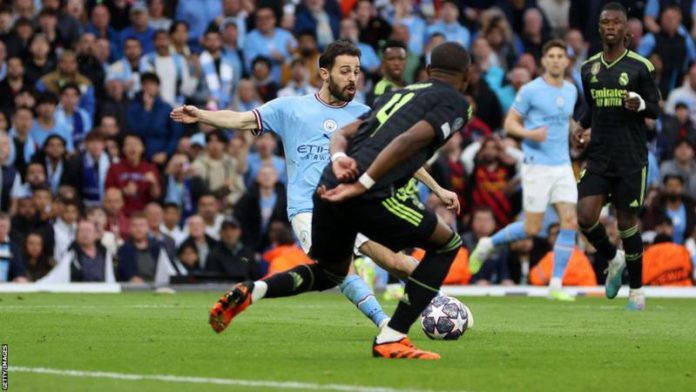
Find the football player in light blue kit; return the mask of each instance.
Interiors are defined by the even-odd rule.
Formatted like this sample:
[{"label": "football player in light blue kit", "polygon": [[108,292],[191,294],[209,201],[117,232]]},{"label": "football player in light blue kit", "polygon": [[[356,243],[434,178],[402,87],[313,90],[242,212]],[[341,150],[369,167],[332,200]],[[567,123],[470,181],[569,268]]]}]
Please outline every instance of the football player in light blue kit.
[{"label": "football player in light blue kit", "polygon": [[525,213],[524,221],[512,223],[491,236],[480,239],[470,257],[470,270],[475,274],[496,246],[537,235],[541,229],[545,212],[549,204],[553,204],[560,218],[561,229],[554,247],[554,266],[550,286],[549,297],[560,300],[571,301],[575,298],[562,290],[562,278],[575,245],[576,221],[577,187],[569,155],[569,135],[573,112],[577,97],[577,88],[563,79],[569,62],[563,41],[553,40],[544,44],[542,62],[546,72],[521,88],[506,118],[504,126],[509,134],[523,139],[524,164],[522,169],[523,205]]},{"label": "football player in light blue kit", "polygon": [[[345,155],[330,156],[329,144],[332,132],[348,124],[369,111],[369,107],[352,101],[356,91],[356,80],[360,71],[359,51],[350,41],[338,40],[327,46],[319,61],[323,85],[317,94],[298,97],[283,97],[275,99],[251,111],[237,112],[227,110],[209,111],[199,109],[194,106],[185,106],[174,109],[171,114],[172,119],[185,123],[202,122],[221,128],[249,130],[257,133],[268,131],[276,133],[283,141],[288,173],[288,215],[295,233],[306,253],[310,251],[311,245],[312,198],[324,168],[330,160],[337,164],[343,164]],[[365,282],[357,275],[351,274],[339,286],[340,290],[369,318],[379,327],[385,325],[388,318]],[[396,253],[360,235],[355,243],[357,249],[396,276],[407,277],[416,266],[416,261],[400,253]],[[422,168],[415,176],[428,186],[449,207],[458,208],[457,195],[441,188]],[[257,281],[252,294],[252,302],[260,298],[273,296],[264,281]],[[211,317],[211,324],[217,322]]]}]

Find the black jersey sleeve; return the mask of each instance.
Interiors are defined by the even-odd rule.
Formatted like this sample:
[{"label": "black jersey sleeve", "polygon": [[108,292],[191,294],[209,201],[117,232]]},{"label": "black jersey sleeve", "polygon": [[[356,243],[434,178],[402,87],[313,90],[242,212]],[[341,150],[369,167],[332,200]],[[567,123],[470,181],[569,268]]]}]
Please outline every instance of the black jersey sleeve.
[{"label": "black jersey sleeve", "polygon": [[644,67],[640,76],[640,82],[639,89],[641,90],[636,92],[643,98],[646,106],[643,112],[645,117],[656,119],[659,115],[660,111],[659,106],[660,94],[657,85],[655,81],[654,68]]},{"label": "black jersey sleeve", "polygon": [[467,101],[463,96],[454,90],[442,94],[437,94],[436,100],[431,107],[424,119],[427,122],[432,126],[436,134],[437,143],[443,143],[451,134],[460,130],[468,121],[471,115],[471,111]]}]

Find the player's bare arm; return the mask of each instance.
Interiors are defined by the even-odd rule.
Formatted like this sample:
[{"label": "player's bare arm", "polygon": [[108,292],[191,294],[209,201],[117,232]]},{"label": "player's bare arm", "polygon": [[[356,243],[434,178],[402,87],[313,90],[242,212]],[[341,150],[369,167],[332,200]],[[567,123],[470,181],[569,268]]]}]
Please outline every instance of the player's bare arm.
[{"label": "player's bare arm", "polygon": [[211,111],[203,110],[191,105],[185,105],[173,109],[170,114],[170,118],[175,121],[188,124],[198,122],[211,125],[217,128],[222,128],[246,130],[254,130],[258,129],[257,119],[252,111],[242,112],[237,112],[229,110]]},{"label": "player's bare arm", "polygon": [[363,120],[356,120],[333,133],[330,143],[330,149],[332,165],[332,169],[338,180],[342,182],[353,181],[357,175],[357,164],[354,159],[347,156],[345,152],[348,147],[349,141],[357,132]]},{"label": "player's bare arm", "polygon": [[461,208],[458,196],[456,193],[445,189],[440,185],[437,182],[423,166],[413,175],[416,179],[424,184],[442,201],[447,208],[454,211],[459,214]]},{"label": "player's bare arm", "polygon": [[508,135],[520,138],[528,139],[532,141],[540,143],[546,140],[548,133],[548,127],[544,126],[531,130],[527,130],[524,126],[524,120],[521,114],[513,108],[509,110],[504,123],[504,127]]}]

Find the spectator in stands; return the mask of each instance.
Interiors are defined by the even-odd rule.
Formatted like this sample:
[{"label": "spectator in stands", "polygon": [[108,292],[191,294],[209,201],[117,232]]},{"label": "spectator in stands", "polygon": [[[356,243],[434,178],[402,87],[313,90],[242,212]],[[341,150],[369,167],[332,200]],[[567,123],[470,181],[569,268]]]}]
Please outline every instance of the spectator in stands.
[{"label": "spectator in stands", "polygon": [[368,94],[366,98],[366,105],[371,106],[383,95],[393,90],[398,90],[406,85],[404,76],[406,65],[407,52],[405,43],[398,41],[387,41],[383,46],[381,50],[382,60],[380,69],[382,77],[375,85],[373,89]]},{"label": "spectator in stands", "polygon": [[189,246],[194,246],[198,254],[199,266],[200,269],[205,269],[206,265],[207,257],[210,252],[216,245],[216,241],[206,233],[205,223],[200,215],[193,215],[187,219],[187,226],[188,236],[184,241],[180,247]]},{"label": "spectator in stands", "polygon": [[163,0],[148,0],[148,5],[149,21],[148,23],[151,28],[155,30],[168,30],[171,26],[172,20],[165,15],[165,4]]},{"label": "spectator in stands", "polygon": [[259,99],[255,85],[250,79],[241,79],[239,83],[232,107],[233,110],[242,112],[251,110],[261,105],[262,103]]},{"label": "spectator in stands", "polygon": [[[159,30],[154,35],[154,49],[156,50],[149,53],[143,45],[144,56],[140,60],[140,74],[147,72],[154,73],[159,77],[160,91],[160,95],[165,102],[172,106],[181,105],[184,101],[186,96],[190,96],[196,88],[197,82],[195,79],[191,78],[188,64],[186,60],[182,55],[172,52],[170,48],[170,35],[165,31]],[[141,77],[141,83],[143,83],[142,75]]]},{"label": "spectator in stands", "polygon": [[[128,129],[128,110],[130,105],[125,88],[125,83],[118,79],[113,79],[106,82],[106,96],[104,100],[100,102],[99,123],[99,127],[106,138],[111,137],[120,136],[120,129],[124,130]],[[138,89],[140,89],[140,76],[138,73]]]},{"label": "spectator in stands", "polygon": [[128,129],[142,138],[145,144],[145,159],[162,166],[166,163],[167,157],[175,152],[177,140],[183,131],[181,124],[176,123],[168,116],[173,108],[160,97],[160,80],[155,73],[145,73],[141,75],[142,90],[131,103],[128,110]]},{"label": "spectator in stands", "polygon": [[281,222],[272,222],[269,231],[269,236],[272,246],[269,250],[264,253],[262,259],[268,263],[268,267],[267,276],[286,271],[295,267],[301,264],[310,264],[315,263],[307,255],[297,244],[291,229]]},{"label": "spectator in stands", "polygon": [[241,172],[239,168],[239,164],[236,160],[225,153],[225,147],[229,141],[223,130],[216,130],[206,135],[206,150],[196,158],[192,165],[194,175],[202,179],[209,192],[211,192],[218,198],[224,201],[225,208],[235,205],[244,193],[245,189]]},{"label": "spectator in stands", "polygon": [[51,47],[51,51],[54,52],[58,51],[70,46],[70,41],[67,41],[57,29],[57,13],[53,10],[44,8],[39,13],[37,17],[37,24],[38,30],[45,35],[49,42]]},{"label": "spectator in stands", "polygon": [[123,49],[119,34],[114,27],[110,24],[111,18],[110,11],[106,5],[97,3],[92,9],[90,22],[87,24],[86,31],[92,33],[98,38],[102,38],[106,39],[110,42],[112,50],[112,58],[117,59],[122,57],[123,53]]},{"label": "spectator in stands", "polygon": [[688,77],[682,86],[675,89],[670,92],[664,107],[665,114],[666,113],[674,116],[676,104],[680,102],[688,103],[692,122],[696,122],[696,64],[692,64],[688,72]]},{"label": "spectator in stands", "polygon": [[33,190],[42,187],[48,187],[48,185],[44,163],[42,162],[33,161],[29,163],[26,167],[24,178],[25,182],[23,185],[23,196],[30,196],[33,194]]},{"label": "spectator in stands", "polygon": [[157,242],[149,237],[147,220],[143,214],[138,212],[133,214],[130,219],[130,237],[118,250],[118,275],[120,281],[139,283],[154,281],[160,257],[162,255],[166,256]]},{"label": "spectator in stands", "polygon": [[542,12],[537,8],[528,8],[524,13],[523,29],[520,36],[525,52],[531,54],[536,59],[540,59],[542,55],[542,47],[545,42],[549,40],[548,32],[544,28]]},{"label": "spectator in stands", "polygon": [[7,60],[6,67],[6,76],[0,83],[0,110],[13,110],[15,107],[15,102],[14,97],[24,88],[29,85],[30,85],[25,76],[25,69],[21,58],[17,57],[11,57]]},{"label": "spectator in stands", "polygon": [[36,106],[37,118],[30,132],[32,137],[40,147],[44,146],[48,137],[52,135],[57,135],[63,139],[69,152],[73,152],[73,142],[72,135],[67,124],[61,121],[57,121],[55,114],[56,108],[58,103],[58,99],[56,95],[50,92],[44,92],[37,100]]},{"label": "spectator in stands", "polygon": [[276,16],[271,8],[267,6],[260,6],[255,12],[256,29],[252,30],[245,38],[243,53],[247,71],[252,69],[252,61],[259,56],[267,56],[272,62],[271,76],[274,81],[280,82],[280,66],[291,54],[297,45],[295,38],[287,31],[281,28],[276,27]]},{"label": "spectator in stands", "polygon": [[32,137],[30,133],[33,126],[33,113],[31,109],[27,107],[21,106],[15,109],[13,117],[13,128],[10,129],[9,134],[12,140],[10,151],[6,164],[13,165],[21,174],[25,173],[28,164],[38,149],[38,145]]},{"label": "spectator in stands", "polygon": [[358,0],[354,7],[352,18],[347,18],[343,19],[356,19],[359,34],[358,41],[369,44],[374,50],[378,50],[380,41],[390,35],[391,31],[391,26],[386,20],[379,15],[372,1],[368,0]]},{"label": "spectator in stands", "polygon": [[174,260],[176,256],[176,245],[174,239],[160,230],[163,223],[163,210],[161,205],[156,202],[149,202],[145,208],[144,214],[148,222],[149,231],[149,235],[158,242],[161,247],[165,250],[170,260]]},{"label": "spectator in stands", "polygon": [[304,58],[295,56],[290,63],[290,78],[285,87],[278,91],[278,97],[293,96],[302,96],[316,93],[317,89],[310,84],[309,79],[309,73]]},{"label": "spectator in stands", "polygon": [[96,206],[101,204],[104,195],[106,178],[111,163],[105,149],[105,142],[102,134],[99,130],[95,130],[87,134],[85,142],[85,150],[79,153],[72,158],[72,166],[76,168],[76,172],[80,176],[75,182],[76,190],[84,204],[88,206]]},{"label": "spectator in stands", "polygon": [[33,157],[33,161],[42,163],[45,169],[46,179],[53,195],[58,195],[58,190],[61,185],[72,185],[76,190],[79,186],[79,175],[73,161],[69,160],[64,139],[58,135],[50,135],[45,141],[43,149]]},{"label": "spectator in stands", "polygon": [[314,33],[317,38],[319,48],[323,48],[333,41],[338,37],[340,20],[341,20],[340,10],[336,1],[330,0],[307,0],[300,3],[295,12],[296,19],[294,24],[295,34],[309,30]]},{"label": "spectator in stands", "polygon": [[202,178],[195,175],[195,170],[190,166],[188,156],[182,153],[177,153],[172,156],[166,167],[165,174],[165,182],[166,188],[164,202],[176,205],[183,215],[184,220],[189,216],[194,214],[197,200],[200,196],[207,191],[207,187]]},{"label": "spectator in stands", "polygon": [[[297,58],[298,57],[304,60],[308,72],[309,82],[314,88],[321,84],[321,80],[319,74],[318,60],[321,54],[321,53],[318,49],[315,35],[311,32],[302,32],[297,37],[297,48],[295,48],[293,58]],[[286,85],[291,78],[290,73],[291,63],[285,62],[282,67],[281,85]],[[365,66],[366,53],[363,51],[361,55],[361,65]]]},{"label": "spectator in stands", "polygon": [[56,68],[56,56],[51,50],[51,46],[46,35],[37,32],[31,39],[29,46],[29,58],[25,60],[26,72],[26,81],[28,85],[34,86],[42,77]]},{"label": "spectator in stands", "polygon": [[198,200],[198,214],[203,218],[205,225],[205,233],[217,241],[219,238],[219,232],[221,224],[224,220],[224,216],[220,212],[220,202],[213,194],[207,193],[209,194],[203,194]]},{"label": "spectator in stands", "polygon": [[249,187],[256,180],[260,168],[264,165],[272,165],[276,170],[279,176],[279,179],[282,184],[287,184],[286,169],[285,161],[274,153],[277,147],[277,141],[275,136],[270,133],[264,133],[255,139],[254,144],[256,152],[250,153],[247,160],[247,171],[245,175],[245,182]]},{"label": "spectator in stands", "polygon": [[23,283],[27,282],[25,267],[21,246],[10,238],[11,224],[11,219],[9,215],[5,213],[0,213],[0,283],[7,282]]},{"label": "spectator in stands", "polygon": [[507,164],[503,161],[505,152],[500,141],[494,138],[486,138],[479,144],[481,149],[477,150],[479,143],[472,143],[465,151],[462,156],[465,168],[471,177],[471,189],[472,208],[486,207],[492,210],[498,225],[507,225],[512,219],[512,204],[510,198],[515,185],[510,183],[516,172],[515,167]]},{"label": "spectator in stands", "polygon": [[361,51],[360,61],[361,59],[361,67],[370,75],[376,74],[379,70],[380,66],[380,61],[373,47],[367,43],[359,41],[359,37],[360,37],[356,21],[351,18],[347,18],[341,21],[340,34],[339,38],[347,39],[354,43]]},{"label": "spectator in stands", "polygon": [[270,73],[272,64],[270,59],[264,56],[257,56],[252,62],[252,81],[254,82],[258,95],[264,103],[276,98],[279,87],[277,82],[273,80]]},{"label": "spectator in stands", "polygon": [[684,244],[696,225],[696,214],[693,199],[684,194],[684,180],[680,175],[668,174],[663,177],[664,189],[659,197],[655,199],[651,205],[646,208],[646,212],[642,219],[644,231],[654,229],[662,217],[668,217],[672,224],[673,230],[672,241],[678,244]]},{"label": "spectator in stands", "polygon": [[423,47],[426,35],[427,23],[419,13],[414,12],[414,3],[410,0],[394,0],[392,8],[388,10],[387,19],[393,28],[398,25],[406,26],[409,32],[408,48],[408,52],[412,53],[418,56],[423,54]]},{"label": "spectator in stands", "polygon": [[662,114],[660,118],[662,127],[657,136],[657,145],[660,156],[660,160],[668,160],[673,158],[673,151],[678,141],[685,139],[689,141],[692,146],[696,145],[696,129],[693,122],[690,117],[690,112],[689,103],[681,101],[675,105],[674,115]]},{"label": "spectator in stands", "polygon": [[80,107],[84,108],[90,115],[94,115],[95,111],[95,92],[94,87],[90,79],[78,71],[77,55],[74,52],[67,50],[61,54],[56,70],[45,75],[38,81],[36,86],[39,91],[43,91],[47,90],[55,94],[60,93],[60,87],[70,82],[77,84],[82,92],[80,103]]},{"label": "spectator in stands", "polygon": [[49,273],[56,263],[56,262],[45,249],[44,244],[44,240],[40,232],[29,232],[24,241],[24,257],[26,276],[29,281],[34,282],[42,278]]},{"label": "spectator in stands", "polygon": [[242,232],[242,242],[249,248],[257,252],[262,252],[267,249],[270,244],[269,234],[271,223],[278,221],[288,224],[286,209],[287,207],[285,187],[278,180],[278,173],[272,165],[265,165],[260,168],[255,182],[239,202],[235,209],[235,215],[241,224]]},{"label": "spectator in stands", "polygon": [[60,103],[55,112],[56,123],[63,123],[67,125],[68,130],[72,136],[73,144],[79,148],[82,148],[86,134],[92,130],[92,118],[86,110],[79,107],[79,103],[81,94],[79,86],[73,83],[68,83],[61,87],[60,98]]},{"label": "spectator in stands", "polygon": [[174,241],[176,246],[180,246],[187,237],[186,231],[182,230],[180,224],[182,215],[179,208],[178,204],[170,202],[163,204],[163,216],[162,223],[159,231],[171,237]]},{"label": "spectator in stands", "polygon": [[7,49],[8,57],[17,56],[24,57],[27,53],[29,42],[35,31],[30,18],[20,17],[15,18],[14,30],[5,38],[5,42]]},{"label": "spectator in stands", "polygon": [[4,132],[0,132],[0,211],[14,213],[17,207],[17,200],[22,196],[21,177],[20,173],[8,160],[11,144],[11,138]]},{"label": "spectator in stands", "polygon": [[514,33],[505,16],[500,12],[496,12],[493,9],[485,11],[489,16],[486,23],[482,26],[483,36],[491,48],[495,57],[493,64],[505,70],[510,69],[517,59],[520,50],[523,46],[522,41]]},{"label": "spectator in stands", "polygon": [[196,47],[199,45],[198,37],[202,37],[210,22],[222,14],[222,5],[220,0],[191,0],[189,1],[179,1],[176,10],[176,19],[186,21],[190,27],[190,36],[189,45]]},{"label": "spectator in stands", "polygon": [[227,278],[237,281],[253,280],[260,277],[259,268],[255,260],[253,252],[245,247],[240,240],[242,233],[239,223],[235,218],[227,218],[222,223],[219,234],[220,240],[216,246],[210,251],[205,264],[205,269],[216,273]]},{"label": "spectator in stands", "polygon": [[124,83],[124,87],[127,92],[128,97],[132,99],[141,90],[140,79],[140,59],[142,55],[142,46],[139,40],[133,37],[126,39],[123,49],[124,56],[109,66],[107,72],[106,81],[118,80]]},{"label": "spectator in stands", "polygon": [[98,241],[98,233],[94,222],[87,220],[80,220],[77,226],[76,238],[74,243],[63,257],[59,263],[64,264],[69,264],[70,268],[70,282],[102,282],[111,283],[115,282],[113,267],[113,255],[103,246]]},{"label": "spectator in stands", "polygon": [[469,68],[469,82],[467,86],[466,94],[472,96],[477,105],[477,109],[478,117],[482,119],[485,123],[493,129],[497,129],[501,125],[503,114],[500,103],[497,97],[483,77],[481,68],[477,63],[473,63]]},{"label": "spectator in stands", "polygon": [[58,217],[52,225],[54,238],[53,258],[60,262],[75,239],[77,227],[77,224],[80,218],[79,206],[76,201],[70,200],[59,201],[63,206]]},{"label": "spectator in stands", "polygon": [[184,243],[178,248],[177,253],[177,258],[179,261],[189,273],[195,271],[201,271],[199,256],[196,247],[193,243]]},{"label": "spectator in stands", "polygon": [[452,41],[457,42],[467,48],[470,46],[470,33],[467,28],[461,25],[458,20],[459,18],[459,9],[456,2],[448,0],[442,2],[440,18],[429,26],[426,34],[431,35],[435,33],[439,33],[444,35],[447,41]]},{"label": "spectator in stands", "polygon": [[176,20],[169,29],[169,33],[171,42],[170,47],[170,52],[174,54],[179,54],[189,61],[189,67],[191,69],[192,61],[196,56],[189,46],[189,24],[184,20]]},{"label": "spectator in stands", "polygon": [[676,175],[681,177],[684,181],[685,193],[691,197],[696,199],[696,163],[694,160],[694,147],[687,139],[681,139],[676,145],[674,149],[673,160],[663,161],[660,167],[660,172],[663,179],[668,175]]},{"label": "spectator in stands", "polygon": [[[240,29],[239,25],[232,21],[228,21],[220,28],[222,40],[222,51],[226,62],[232,65],[233,73],[233,92],[244,72],[242,60],[242,50],[243,40],[240,39]],[[234,2],[238,2],[240,0],[231,0]]]},{"label": "spectator in stands", "polygon": [[94,34],[90,33],[83,33],[76,45],[76,50],[79,72],[87,77],[93,84],[95,91],[95,96],[102,100],[104,96],[105,64],[97,56],[97,40]]},{"label": "spectator in stands", "polygon": [[[32,231],[38,222],[36,209],[32,197],[26,195],[18,200],[18,204],[17,210],[14,216],[12,216],[12,235],[21,242],[23,241],[27,234]],[[41,234],[43,238],[43,232]]]},{"label": "spectator in stands", "polygon": [[142,158],[144,150],[143,141],[141,137],[133,134],[129,134],[124,137],[122,151],[124,159],[121,162],[111,165],[108,171],[106,181],[106,188],[116,187],[122,190],[125,200],[123,211],[127,216],[136,211],[141,211],[147,203],[154,200],[158,200],[161,196],[161,190],[159,172],[155,166]]},{"label": "spectator in stands", "polygon": [[[488,285],[493,284],[512,285],[513,281],[511,280],[507,261],[508,247],[498,247],[493,254],[489,257],[480,271],[476,274],[472,276],[471,282],[478,285]],[[479,238],[490,236],[496,230],[496,220],[493,212],[490,208],[480,207],[473,210],[471,221],[471,231],[463,234],[462,237],[463,245],[471,252]]]},{"label": "spectator in stands", "polygon": [[[468,201],[468,186],[467,179],[468,175],[461,160],[462,148],[462,134],[457,131],[441,149],[439,156],[433,164],[431,168],[431,176],[444,188],[452,191],[457,194],[461,207],[458,217],[461,219],[470,212],[470,207]],[[463,223],[468,224],[468,222]]]},{"label": "spectator in stands", "polygon": [[200,65],[203,74],[202,77],[206,91],[206,99],[207,105],[212,108],[225,108],[229,105],[234,87],[235,69],[235,65],[231,56],[224,56],[222,49],[221,33],[216,29],[208,29],[204,35],[203,44],[204,50],[199,57]]},{"label": "spectator in stands", "polygon": [[692,38],[685,34],[679,34],[682,19],[682,15],[679,6],[669,6],[662,11],[659,31],[649,33],[643,37],[637,50],[639,54],[645,57],[655,54],[661,58],[662,62],[662,68],[660,82],[658,86],[662,96],[667,96],[671,90],[675,88],[678,83],[683,80],[684,75],[687,68],[687,63],[696,60],[696,50]]},{"label": "spectator in stands", "polygon": [[120,32],[120,47],[123,47],[126,39],[133,37],[139,40],[142,46],[144,53],[150,53],[155,49],[153,45],[153,39],[155,35],[155,30],[148,25],[148,12],[144,5],[140,4],[131,5],[129,13],[131,24]]},{"label": "spectator in stands", "polygon": [[677,7],[681,15],[684,15],[683,23],[679,29],[681,34],[688,35],[690,31],[692,35],[696,35],[696,25],[693,21],[696,16],[696,7],[691,1],[670,1],[648,0],[645,5],[643,20],[647,31],[654,33],[657,33],[661,31],[661,26],[658,22],[658,17],[670,6]]}]

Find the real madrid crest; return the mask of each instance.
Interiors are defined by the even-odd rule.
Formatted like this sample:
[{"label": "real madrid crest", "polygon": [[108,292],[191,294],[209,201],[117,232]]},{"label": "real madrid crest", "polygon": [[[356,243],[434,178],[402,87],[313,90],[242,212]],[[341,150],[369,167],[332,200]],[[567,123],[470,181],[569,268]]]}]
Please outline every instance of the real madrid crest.
[{"label": "real madrid crest", "polygon": [[629,82],[629,78],[626,72],[622,72],[619,77],[619,84],[622,86],[626,86]]},{"label": "real madrid crest", "polygon": [[327,132],[332,132],[336,130],[337,128],[337,124],[335,120],[331,119],[326,119],[323,123],[323,129]]}]

